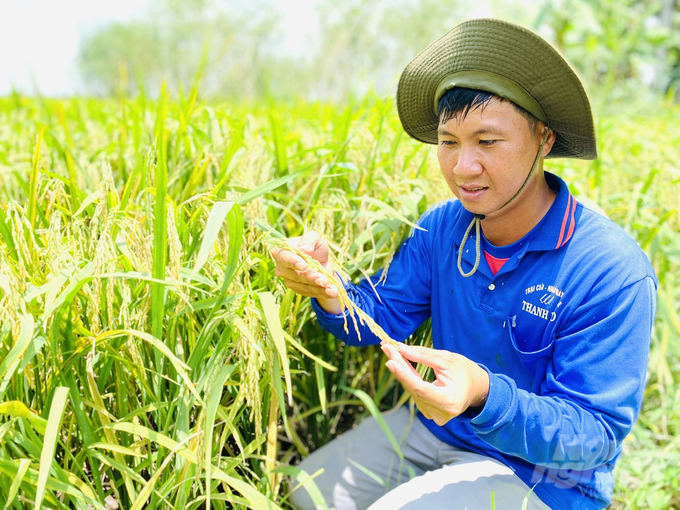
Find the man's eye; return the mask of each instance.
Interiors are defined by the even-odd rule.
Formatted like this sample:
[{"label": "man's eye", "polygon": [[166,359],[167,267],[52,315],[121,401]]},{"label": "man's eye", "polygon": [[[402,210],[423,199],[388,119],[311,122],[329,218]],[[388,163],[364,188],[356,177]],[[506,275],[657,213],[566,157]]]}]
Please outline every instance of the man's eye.
[{"label": "man's eye", "polygon": [[457,143],[455,141],[449,140],[442,140],[438,143],[443,146],[453,146]]},{"label": "man's eye", "polygon": [[480,139],[479,144],[485,146],[489,146],[493,145],[498,141],[494,139],[490,139],[492,140],[481,140]]}]

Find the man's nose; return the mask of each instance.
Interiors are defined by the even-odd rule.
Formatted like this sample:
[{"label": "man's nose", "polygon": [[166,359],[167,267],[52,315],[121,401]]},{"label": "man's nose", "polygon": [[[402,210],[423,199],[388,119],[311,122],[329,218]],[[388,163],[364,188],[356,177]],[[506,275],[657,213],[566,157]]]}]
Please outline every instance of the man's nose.
[{"label": "man's nose", "polygon": [[459,175],[476,175],[482,172],[482,166],[479,159],[479,153],[472,147],[461,147],[458,154],[458,158],[453,172]]}]

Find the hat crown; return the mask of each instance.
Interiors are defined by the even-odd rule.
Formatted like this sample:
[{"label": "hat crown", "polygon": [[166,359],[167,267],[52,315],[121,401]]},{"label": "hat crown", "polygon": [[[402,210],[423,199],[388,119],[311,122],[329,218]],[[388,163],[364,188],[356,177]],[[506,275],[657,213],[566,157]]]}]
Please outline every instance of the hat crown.
[{"label": "hat crown", "polygon": [[[540,36],[522,27],[497,19],[474,19],[459,24],[416,56],[402,73],[397,92],[397,107],[403,127],[412,137],[427,143],[437,143],[438,116],[433,109],[438,88],[441,94],[441,84],[448,79],[452,80],[451,86],[462,86],[491,92],[523,106],[519,97],[524,101],[534,101],[544,113],[544,121],[557,133],[557,138],[548,157],[569,157],[592,159],[597,157],[594,129],[589,101],[578,77],[560,54]],[[521,94],[513,96],[493,83],[509,81],[514,83]],[[456,85],[456,76],[473,76]],[[477,75],[489,77],[493,79],[475,79]]]}]

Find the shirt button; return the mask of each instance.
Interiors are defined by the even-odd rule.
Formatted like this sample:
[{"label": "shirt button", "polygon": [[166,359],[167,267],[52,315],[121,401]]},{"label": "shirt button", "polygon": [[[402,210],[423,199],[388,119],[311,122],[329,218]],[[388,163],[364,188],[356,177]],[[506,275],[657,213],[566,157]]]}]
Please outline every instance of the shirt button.
[{"label": "shirt button", "polygon": [[492,291],[496,289],[495,284],[494,285],[493,283],[488,286],[488,289]]}]

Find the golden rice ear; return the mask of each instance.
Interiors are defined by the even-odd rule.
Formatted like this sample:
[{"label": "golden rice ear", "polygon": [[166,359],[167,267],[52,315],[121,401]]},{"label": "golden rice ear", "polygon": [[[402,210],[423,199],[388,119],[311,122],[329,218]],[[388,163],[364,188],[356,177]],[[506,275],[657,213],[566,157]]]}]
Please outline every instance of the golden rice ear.
[{"label": "golden rice ear", "polygon": [[[379,338],[383,344],[385,342],[392,344],[398,349],[399,343],[393,339],[367,314],[352,301],[347,292],[341,280],[335,271],[330,271],[323,267],[318,261],[289,243],[287,239],[280,239],[272,238],[269,241],[272,246],[290,251],[301,257],[311,268],[327,277],[329,281],[338,291],[338,297],[344,317],[345,325],[344,323],[345,332],[349,334],[347,315],[350,316],[358,338],[361,342],[361,337],[359,324],[368,326],[369,330]],[[343,313],[347,310],[348,314]]]}]

